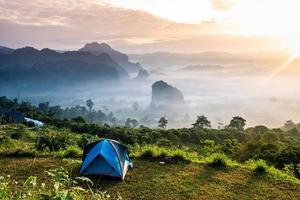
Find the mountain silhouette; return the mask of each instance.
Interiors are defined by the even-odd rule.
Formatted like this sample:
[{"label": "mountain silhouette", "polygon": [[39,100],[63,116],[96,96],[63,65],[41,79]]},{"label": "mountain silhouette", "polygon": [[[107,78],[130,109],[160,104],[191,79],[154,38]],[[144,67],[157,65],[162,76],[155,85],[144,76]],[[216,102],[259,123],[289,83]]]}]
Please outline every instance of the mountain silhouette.
[{"label": "mountain silhouette", "polygon": [[165,82],[161,80],[160,81],[156,81],[152,86],[152,91],[151,108],[160,108],[158,109],[165,108],[169,108],[176,105],[185,103],[184,102],[184,97],[181,91]]},{"label": "mountain silhouette", "polygon": [[70,85],[68,84],[96,81],[102,82],[105,81],[116,81],[116,82],[129,78],[127,71],[114,61],[108,54],[104,53],[97,55],[92,54],[88,52],[74,51],[69,51],[61,53],[55,51],[47,48],[40,50],[30,47],[25,47],[23,48],[17,49],[10,53],[4,54],[0,54],[0,84],[5,85],[12,85],[14,86],[19,85],[31,87],[31,86],[35,87],[42,84],[50,88],[53,86],[64,85]]},{"label": "mountain silhouette", "polygon": [[8,54],[13,52],[15,50],[7,47],[1,46],[0,46],[0,54]]},{"label": "mountain silhouette", "polygon": [[120,65],[129,73],[136,73],[141,69],[143,69],[139,63],[131,63],[129,60],[128,56],[125,54],[115,50],[105,43],[102,43],[100,44],[96,42],[91,42],[93,43],[88,43],[82,48],[78,50],[84,52],[89,52],[95,55],[99,55],[105,53],[106,53],[115,61]]}]

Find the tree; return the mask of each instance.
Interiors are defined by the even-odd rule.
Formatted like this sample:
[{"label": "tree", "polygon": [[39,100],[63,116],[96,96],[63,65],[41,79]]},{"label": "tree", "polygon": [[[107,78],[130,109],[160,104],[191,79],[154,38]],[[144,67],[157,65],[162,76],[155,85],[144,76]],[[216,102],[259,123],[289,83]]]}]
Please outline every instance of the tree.
[{"label": "tree", "polygon": [[86,123],[83,117],[79,116],[78,117],[72,118],[71,121],[75,121],[74,122],[79,124],[80,123]]},{"label": "tree", "polygon": [[94,102],[90,99],[89,98],[86,102],[87,108],[88,106],[90,113],[94,105]]},{"label": "tree", "polygon": [[40,111],[44,114],[48,114],[48,113],[50,109],[50,103],[48,102],[43,102],[39,104],[38,107]]},{"label": "tree", "polygon": [[125,123],[125,127],[131,127],[131,119],[129,118],[127,118]]},{"label": "tree", "polygon": [[139,110],[139,106],[138,102],[134,102],[132,106],[134,111],[138,111]]},{"label": "tree", "polygon": [[127,118],[125,122],[125,126],[128,127],[133,127],[134,128],[138,126],[138,121],[135,119]]},{"label": "tree", "polygon": [[193,128],[210,128],[211,126],[211,122],[203,115],[199,116],[197,116],[197,118],[196,122],[192,124],[193,126]]},{"label": "tree", "polygon": [[63,113],[63,109],[58,105],[56,106],[50,107],[49,111],[49,115],[53,117],[53,116],[60,117],[61,117],[62,113]]},{"label": "tree", "polygon": [[259,126],[255,126],[254,129],[254,133],[260,135],[261,135],[267,132],[268,130],[268,128],[267,127],[262,125],[257,125]]},{"label": "tree", "polygon": [[132,118],[131,123],[134,128],[138,126],[138,121],[135,119],[133,119]]},{"label": "tree", "polygon": [[283,130],[288,131],[292,129],[296,128],[296,124],[291,120],[288,120],[288,122],[287,120],[282,128]]},{"label": "tree", "polygon": [[167,121],[166,117],[161,117],[158,122],[158,127],[165,129],[168,123],[168,119]]},{"label": "tree", "polygon": [[239,116],[234,116],[236,117],[233,117],[228,126],[229,129],[242,130],[244,130],[244,128],[246,124],[246,120],[243,118]]},{"label": "tree", "polygon": [[112,125],[115,125],[117,122],[117,118],[116,117],[112,117],[111,120]]}]

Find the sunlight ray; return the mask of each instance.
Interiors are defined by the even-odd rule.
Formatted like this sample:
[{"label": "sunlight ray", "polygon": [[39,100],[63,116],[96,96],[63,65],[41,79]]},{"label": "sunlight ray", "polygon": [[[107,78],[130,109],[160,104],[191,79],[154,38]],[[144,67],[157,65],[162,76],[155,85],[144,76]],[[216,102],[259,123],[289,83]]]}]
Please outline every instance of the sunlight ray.
[{"label": "sunlight ray", "polygon": [[282,64],[278,67],[267,77],[263,83],[269,82],[271,79],[277,75],[283,70],[289,66],[298,56],[299,58],[300,52],[297,52],[295,53],[288,59]]}]

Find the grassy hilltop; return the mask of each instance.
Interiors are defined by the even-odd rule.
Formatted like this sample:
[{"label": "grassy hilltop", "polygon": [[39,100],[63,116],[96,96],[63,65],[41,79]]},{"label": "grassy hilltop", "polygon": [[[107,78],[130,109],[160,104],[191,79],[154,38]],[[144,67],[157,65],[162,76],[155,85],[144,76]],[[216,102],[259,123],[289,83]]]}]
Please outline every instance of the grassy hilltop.
[{"label": "grassy hilltop", "polygon": [[[11,124],[4,118],[0,118],[0,199],[40,199],[49,200],[96,199],[104,200],[109,199],[300,199],[300,133],[298,127],[290,122],[285,125],[284,129],[271,129],[265,126],[258,126],[245,128],[246,120],[238,116],[234,117],[227,126],[219,129],[212,129],[209,121],[204,115],[199,116],[191,128],[171,129],[166,129],[167,119],[162,118],[158,121],[161,128],[153,128],[132,126],[133,120],[126,126],[120,126],[89,122],[89,118],[85,118],[78,115],[72,118],[55,115],[57,110],[64,112],[69,111],[43,104],[37,107],[25,102],[19,103],[1,96],[0,106],[13,109],[23,113],[28,116],[46,123],[44,127],[38,128],[23,124]],[[82,150],[85,145],[103,138],[109,138],[117,140],[128,146],[129,155],[133,160],[134,168],[130,170],[123,182],[99,179],[92,180],[84,177],[78,177],[78,170],[81,163]]]},{"label": "grassy hilltop", "polygon": [[[171,139],[162,138],[155,143],[150,144],[142,143],[129,144],[130,155],[133,160],[134,168],[130,170],[123,182],[102,179],[91,180],[78,177],[78,170],[81,162],[82,146],[90,140],[98,140],[98,136],[73,133],[70,129],[53,127],[35,128],[29,128],[23,125],[0,125],[0,153],[1,157],[0,174],[0,199],[22,198],[29,199],[88,199],[300,199],[300,181],[295,176],[293,165],[287,164],[281,170],[270,162],[253,158],[243,162],[236,154],[244,152],[245,144],[232,140],[224,140],[218,143],[208,139],[200,141],[198,145],[190,143],[174,144]],[[112,128],[127,136],[129,142],[139,133],[144,129]],[[161,131],[153,129],[148,129],[144,137]],[[169,138],[173,130],[166,130],[161,134],[169,134]],[[107,132],[112,131],[108,127]]]},{"label": "grassy hilltop", "polygon": [[[239,168],[214,168],[199,164],[168,164],[162,165],[157,162],[136,159],[134,161],[134,167],[127,175],[125,181],[121,182],[109,180],[98,180],[92,188],[96,190],[106,191],[111,197],[106,199],[116,199],[121,197],[124,199],[300,199],[300,185],[286,181],[276,180],[266,174],[257,174],[250,170]],[[31,158],[13,159],[15,158],[2,158],[0,162],[4,163],[0,166],[0,175],[6,174],[10,174],[12,179],[23,181],[30,175],[37,176],[37,188],[41,187],[42,183],[51,182],[50,177],[45,174],[45,170],[56,168],[62,166],[67,169],[71,170],[69,163],[60,159],[50,158],[40,158],[35,160]],[[78,164],[74,164],[73,173],[75,176]],[[46,185],[52,187],[51,183]],[[22,188],[22,183],[18,185]],[[87,194],[91,199],[91,194]]]}]

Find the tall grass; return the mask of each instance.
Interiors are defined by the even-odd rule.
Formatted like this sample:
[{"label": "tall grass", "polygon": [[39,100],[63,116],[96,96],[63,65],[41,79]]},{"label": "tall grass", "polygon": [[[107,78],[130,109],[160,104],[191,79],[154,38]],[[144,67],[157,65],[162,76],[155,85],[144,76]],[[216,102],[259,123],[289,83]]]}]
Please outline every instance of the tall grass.
[{"label": "tall grass", "polygon": [[295,184],[300,185],[300,180],[295,177],[288,174],[281,170],[274,168],[276,167],[270,166],[263,160],[248,160],[243,166],[243,167],[248,169],[253,170],[256,175],[265,175],[270,177],[274,179],[279,181],[283,181],[290,182]]},{"label": "tall grass", "polygon": [[[94,191],[90,188],[93,186],[93,182],[89,179],[85,177],[78,177],[72,178],[68,172],[64,168],[60,167],[60,168],[53,169],[45,172],[50,179],[50,181],[46,183],[42,182],[38,182],[38,177],[34,176],[30,176],[21,184],[15,180],[12,179],[9,175],[5,177],[0,175],[0,200],[21,199],[34,200],[38,199],[45,200],[79,200],[83,199],[106,200],[111,199],[111,197],[108,193],[104,192],[98,190]],[[119,193],[115,199],[121,199]],[[87,188],[82,188],[83,185],[87,186]]]},{"label": "tall grass", "polygon": [[173,163],[179,162],[183,162],[187,163],[192,162],[197,162],[198,160],[198,156],[196,152],[192,152],[187,148],[177,149],[173,149],[164,147],[160,147],[155,145],[148,145],[144,146],[136,145],[130,148],[130,157],[134,158],[138,158],[154,160],[159,160]]}]

